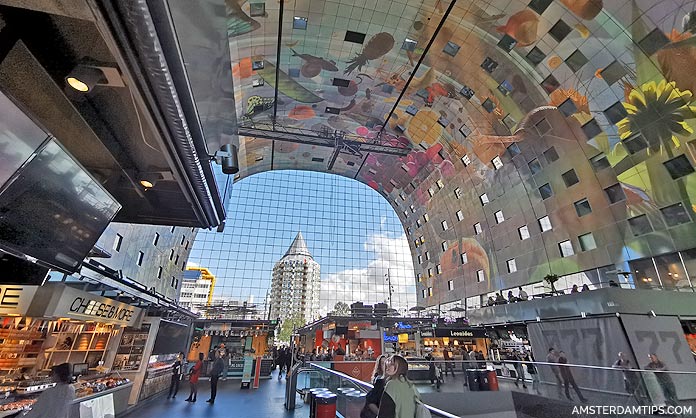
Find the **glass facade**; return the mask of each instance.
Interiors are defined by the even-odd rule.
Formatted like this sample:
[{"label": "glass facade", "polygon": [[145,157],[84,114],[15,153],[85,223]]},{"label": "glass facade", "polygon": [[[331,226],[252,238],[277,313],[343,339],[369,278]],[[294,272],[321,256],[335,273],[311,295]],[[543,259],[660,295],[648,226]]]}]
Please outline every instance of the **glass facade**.
[{"label": "glass facade", "polygon": [[208,268],[216,277],[214,299],[247,302],[247,306],[255,306],[257,317],[268,315],[267,310],[274,264],[281,259],[297,234],[301,232],[314,259],[321,267],[319,315],[323,315],[332,310],[336,302],[388,303],[390,282],[392,287],[392,307],[403,313],[416,304],[415,278],[411,256],[405,232],[393,209],[388,202],[373,190],[358,182],[339,176],[320,173],[288,170],[263,173],[243,179],[235,184],[230,193],[226,226],[223,232],[199,230],[188,263]]}]

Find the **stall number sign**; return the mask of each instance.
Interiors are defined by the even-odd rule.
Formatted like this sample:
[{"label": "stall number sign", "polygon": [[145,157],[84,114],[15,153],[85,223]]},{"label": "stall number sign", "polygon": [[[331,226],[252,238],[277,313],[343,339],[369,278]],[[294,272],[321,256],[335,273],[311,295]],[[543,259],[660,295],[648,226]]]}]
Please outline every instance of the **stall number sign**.
[{"label": "stall number sign", "polygon": [[6,315],[9,314],[25,315],[38,288],[38,286],[5,285],[0,285],[0,314]]}]

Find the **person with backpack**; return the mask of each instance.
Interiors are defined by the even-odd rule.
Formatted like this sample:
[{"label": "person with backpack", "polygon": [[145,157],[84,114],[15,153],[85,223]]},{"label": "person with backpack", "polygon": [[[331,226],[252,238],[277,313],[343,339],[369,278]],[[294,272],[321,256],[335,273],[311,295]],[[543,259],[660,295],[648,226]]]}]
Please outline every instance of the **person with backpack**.
[{"label": "person with backpack", "polygon": [[404,357],[397,355],[392,355],[385,364],[386,384],[385,389],[380,402],[378,418],[411,418],[422,416],[422,413],[417,414],[423,407],[420,403],[420,395],[411,381],[407,378],[408,368],[408,364]]}]

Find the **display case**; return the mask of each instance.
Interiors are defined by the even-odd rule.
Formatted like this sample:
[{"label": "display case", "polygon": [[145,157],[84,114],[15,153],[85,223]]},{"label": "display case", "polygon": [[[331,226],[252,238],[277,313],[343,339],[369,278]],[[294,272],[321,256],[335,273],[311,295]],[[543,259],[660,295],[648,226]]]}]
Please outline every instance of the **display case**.
[{"label": "display case", "polygon": [[103,360],[113,331],[113,325],[94,323],[83,323],[65,322],[58,325],[54,331],[48,334],[44,347],[45,359],[42,369],[47,371],[57,364],[66,363],[87,363],[89,368],[94,369],[98,367]]},{"label": "display case", "polygon": [[428,361],[422,358],[407,358],[408,364],[408,372],[407,376],[410,380],[417,381],[429,380],[429,371],[430,365]]},{"label": "display case", "polygon": [[31,368],[36,365],[39,353],[46,336],[39,329],[40,324],[37,324],[33,327],[27,324],[17,323],[8,317],[7,324],[0,328],[0,371],[5,373],[18,369],[26,367]]},{"label": "display case", "polygon": [[150,324],[144,324],[139,328],[126,327],[123,331],[121,339],[112,368],[113,370],[128,371],[135,371],[139,370],[142,362],[150,328]]},{"label": "display case", "polygon": [[139,399],[141,400],[148,398],[168,389],[170,385],[173,372],[173,365],[176,360],[177,354],[163,354],[161,355],[154,355],[150,356],[146,373]]}]

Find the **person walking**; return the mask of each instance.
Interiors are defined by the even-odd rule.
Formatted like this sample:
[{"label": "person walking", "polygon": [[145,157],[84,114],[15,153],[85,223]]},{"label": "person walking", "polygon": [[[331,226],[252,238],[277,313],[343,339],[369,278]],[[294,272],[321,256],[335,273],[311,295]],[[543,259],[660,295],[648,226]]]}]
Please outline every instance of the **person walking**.
[{"label": "person walking", "polygon": [[[560,373],[558,366],[554,366],[550,366],[557,383],[557,391],[559,398],[562,397],[562,385],[563,385]],[[551,347],[548,352],[546,360],[547,363],[558,363],[558,355],[555,349]]]},{"label": "person walking", "polygon": [[189,376],[190,392],[189,397],[184,401],[191,402],[196,402],[197,395],[197,391],[198,383],[203,366],[203,361],[205,357],[203,353],[199,353],[199,360],[194,364],[189,372]]},{"label": "person walking", "polygon": [[278,352],[278,361],[279,369],[278,380],[280,381],[282,378],[283,370],[287,361],[285,359],[287,355],[286,347],[281,347]]},{"label": "person walking", "polygon": [[75,393],[75,388],[70,384],[71,380],[71,368],[69,363],[62,363],[52,368],[52,378],[57,385],[47,389],[42,392],[37,399],[36,403],[32,405],[31,410],[23,418],[43,418],[47,417],[58,418],[72,418],[70,404],[76,398]]},{"label": "person walking", "polygon": [[225,345],[226,344],[222,343],[219,350],[220,352],[220,356],[223,362],[223,368],[222,373],[221,380],[226,380],[228,374],[229,358],[229,350],[227,350]]},{"label": "person walking", "polygon": [[379,411],[380,403],[385,386],[385,364],[387,359],[386,355],[382,354],[377,357],[372,375],[372,383],[373,387],[366,395],[365,405],[361,411],[360,418],[376,418]]},{"label": "person walking", "polygon": [[665,364],[659,359],[655,353],[649,354],[650,362],[644,368],[648,370],[660,371],[654,374],[663,391],[666,403],[675,407],[678,403],[675,385],[669,373],[664,373],[668,370]]},{"label": "person walking", "polygon": [[183,353],[178,353],[175,361],[172,367],[172,374],[169,391],[167,399],[175,399],[177,393],[178,393],[180,378],[181,380],[181,373]]},{"label": "person walking", "polygon": [[533,356],[530,353],[525,359],[525,363],[527,371],[530,375],[532,379],[532,389],[535,390],[538,395],[541,395],[540,388],[540,380],[538,370],[535,365]]},{"label": "person walking", "polygon": [[445,346],[443,350],[443,355],[445,366],[445,377],[449,372],[454,378],[454,363],[452,358],[452,354],[451,350],[449,346]]},{"label": "person walking", "polygon": [[569,385],[573,385],[572,386],[578,397],[581,402],[586,403],[587,400],[582,394],[574,379],[573,375],[568,364],[567,358],[564,352],[560,351],[559,353],[558,362],[560,365],[560,373],[564,383],[565,392],[566,398],[572,401],[569,391]]},{"label": "person walking", "polygon": [[523,357],[520,353],[516,352],[512,358],[517,362],[514,365],[516,374],[515,387],[519,387],[518,381],[522,381],[523,388],[527,388],[524,376]]},{"label": "person walking", "polygon": [[617,368],[622,370],[623,376],[624,388],[627,393],[635,398],[639,403],[642,402],[637,396],[636,392],[640,384],[639,378],[635,372],[628,370],[632,368],[630,359],[626,358],[625,354],[619,351],[617,360],[613,363],[612,367]]},{"label": "person walking", "polygon": [[416,401],[420,399],[420,394],[412,383],[407,379],[408,365],[406,359],[398,355],[392,355],[385,364],[386,383],[384,391],[380,401],[380,405],[378,414],[378,418],[413,418],[416,413]]},{"label": "person walking", "polygon": [[217,351],[216,358],[213,363],[210,372],[210,380],[211,394],[210,398],[206,402],[213,404],[215,400],[217,392],[217,387],[220,376],[224,369],[224,363],[221,351]]}]

